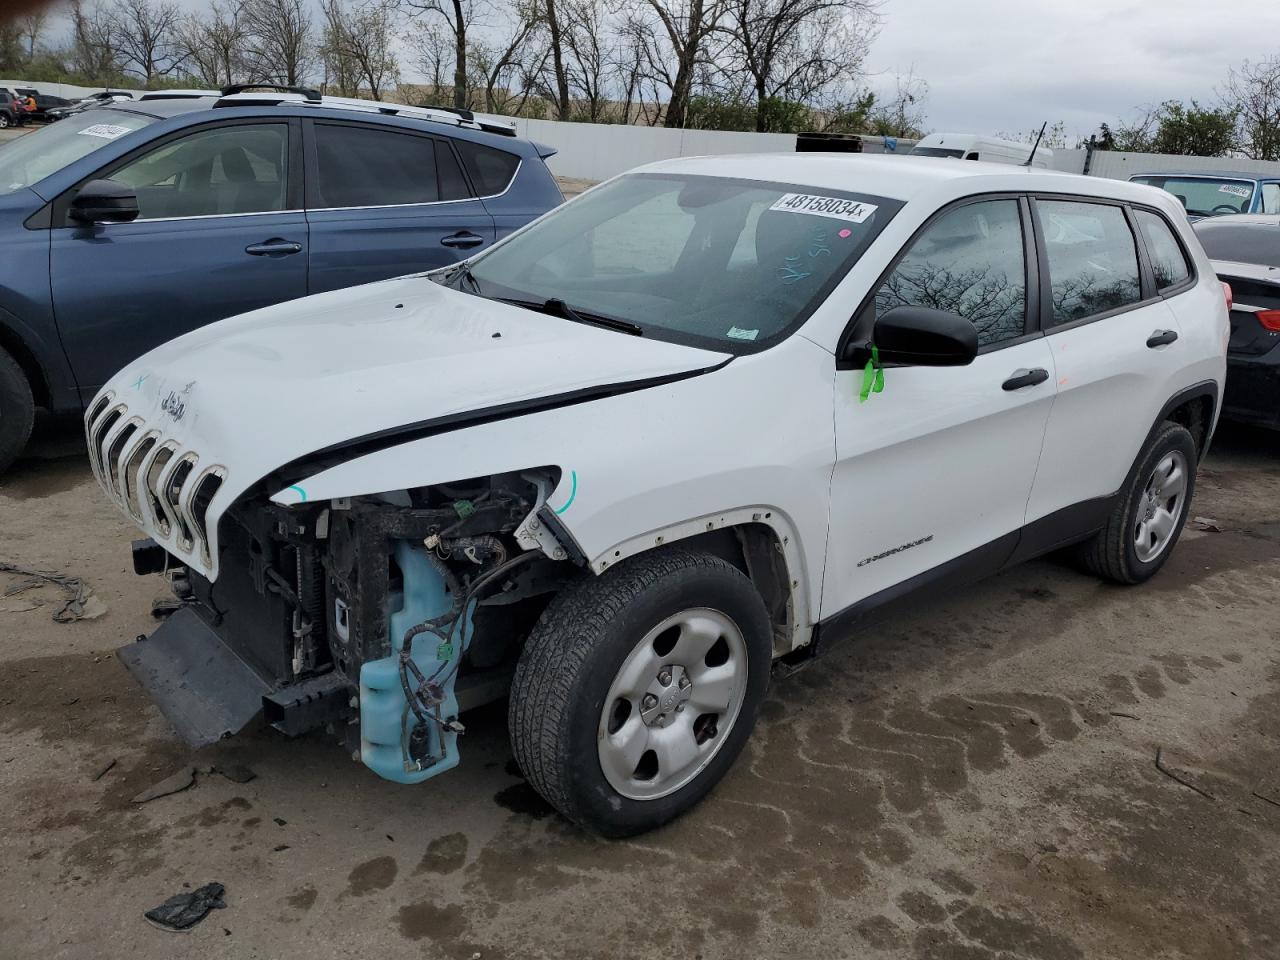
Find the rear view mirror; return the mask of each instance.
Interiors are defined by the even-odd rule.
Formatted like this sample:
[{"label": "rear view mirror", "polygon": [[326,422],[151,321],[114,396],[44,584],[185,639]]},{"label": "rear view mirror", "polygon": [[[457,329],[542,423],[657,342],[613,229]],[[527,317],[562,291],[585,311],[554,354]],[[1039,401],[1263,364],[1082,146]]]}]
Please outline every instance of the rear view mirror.
[{"label": "rear view mirror", "polygon": [[[977,331],[972,323],[954,312],[919,306],[899,306],[888,311],[876,320],[872,337],[881,363],[915,366],[959,366],[971,363],[977,352]],[[868,343],[850,343],[847,358],[857,364],[864,363],[869,356]]]},{"label": "rear view mirror", "polygon": [[84,223],[107,223],[130,222],[136,219],[140,214],[135,188],[107,178],[87,182],[72,199],[68,213],[71,219]]}]

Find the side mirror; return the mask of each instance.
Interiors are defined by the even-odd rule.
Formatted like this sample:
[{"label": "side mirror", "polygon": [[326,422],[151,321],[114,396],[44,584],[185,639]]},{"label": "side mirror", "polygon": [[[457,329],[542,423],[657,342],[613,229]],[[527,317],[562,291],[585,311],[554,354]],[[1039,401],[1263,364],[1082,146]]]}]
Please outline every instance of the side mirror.
[{"label": "side mirror", "polygon": [[[914,366],[962,366],[972,362],[977,352],[977,330],[971,322],[952,312],[923,306],[899,306],[888,311],[877,319],[872,337],[881,363]],[[858,364],[865,363],[870,354],[866,342],[853,342],[846,349],[847,358]]]},{"label": "side mirror", "polygon": [[98,179],[86,183],[72,199],[68,212],[71,219],[85,224],[131,222],[140,215],[135,188],[110,179]]}]

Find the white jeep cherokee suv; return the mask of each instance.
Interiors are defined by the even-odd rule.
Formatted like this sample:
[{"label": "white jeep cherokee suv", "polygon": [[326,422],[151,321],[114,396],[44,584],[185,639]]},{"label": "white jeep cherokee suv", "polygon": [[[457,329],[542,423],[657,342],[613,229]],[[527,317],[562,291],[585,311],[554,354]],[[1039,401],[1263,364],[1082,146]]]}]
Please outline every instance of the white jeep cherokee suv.
[{"label": "white jeep cherokee suv", "polygon": [[187,741],[202,744],[237,731],[258,713],[288,735],[327,725],[378,775],[405,783],[425,780],[457,764],[460,713],[508,695],[511,746],[525,776],[563,815],[606,836],[642,832],[687,811],[727,772],[751,731],[775,660],[800,658],[830,638],[857,634],[857,618],[910,591],[979,576],[1069,545],[1095,574],[1124,584],[1145,581],[1167,560],[1188,513],[1197,469],[1217,420],[1228,328],[1225,294],[1175,198],[1147,186],[1002,166],[923,159],[788,155],[687,159],[653,164],[606,182],[460,266],[308,298],[215,323],[150,352],[117,375],[91,405],[86,421],[93,466],[104,489],[149,535],[133,547],[139,572],[166,571],[189,601],[150,638],[119,653]]}]

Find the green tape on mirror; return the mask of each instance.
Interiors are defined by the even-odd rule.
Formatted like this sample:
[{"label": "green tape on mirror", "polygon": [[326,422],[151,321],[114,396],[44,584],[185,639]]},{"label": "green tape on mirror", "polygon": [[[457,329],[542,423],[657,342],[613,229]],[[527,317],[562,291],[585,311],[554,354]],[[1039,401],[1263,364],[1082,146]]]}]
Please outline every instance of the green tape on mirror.
[{"label": "green tape on mirror", "polygon": [[859,403],[865,402],[871,393],[881,393],[884,388],[884,380],[883,369],[880,364],[878,354],[878,348],[872,343],[871,348],[871,356],[863,370],[863,376],[861,389],[859,393]]}]

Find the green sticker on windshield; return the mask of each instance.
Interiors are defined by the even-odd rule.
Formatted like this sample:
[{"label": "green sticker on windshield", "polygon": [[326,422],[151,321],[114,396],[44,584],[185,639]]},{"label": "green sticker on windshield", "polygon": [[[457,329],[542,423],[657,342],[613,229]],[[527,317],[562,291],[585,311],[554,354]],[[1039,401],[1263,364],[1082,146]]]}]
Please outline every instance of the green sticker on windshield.
[{"label": "green sticker on windshield", "polygon": [[729,338],[743,340],[755,340],[758,336],[760,330],[756,329],[749,330],[738,328],[735,326],[729,329],[726,335]]}]

